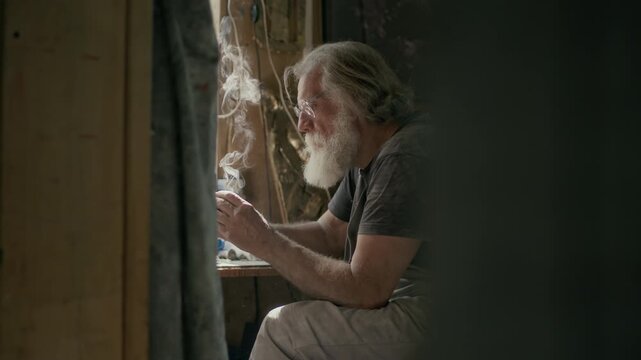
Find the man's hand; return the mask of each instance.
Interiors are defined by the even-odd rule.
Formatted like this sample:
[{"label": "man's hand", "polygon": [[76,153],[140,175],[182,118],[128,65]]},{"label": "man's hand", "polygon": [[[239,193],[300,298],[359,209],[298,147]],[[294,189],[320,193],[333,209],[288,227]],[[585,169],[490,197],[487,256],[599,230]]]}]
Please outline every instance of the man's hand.
[{"label": "man's hand", "polygon": [[[239,247],[270,263],[280,274],[310,296],[331,301],[341,305],[362,308],[375,308],[385,304],[397,285],[400,277],[410,263],[420,246],[420,241],[410,238],[376,235],[359,235],[355,251],[351,263],[324,255],[311,247],[307,247],[292,240],[280,231],[276,231],[252,205],[235,194],[227,191],[218,191],[216,195],[219,235]],[[345,243],[334,240],[339,235],[344,236],[347,224],[327,213],[322,225],[302,227],[300,232],[284,231],[296,235],[302,239],[311,237],[321,243],[317,248],[328,250],[337,249]],[[327,232],[337,232],[327,240]],[[324,231],[323,226],[333,229]]]},{"label": "man's hand", "polygon": [[219,236],[231,242],[240,248],[260,257],[264,251],[269,239],[273,233],[273,229],[265,218],[251,204],[232,192],[226,191],[217,191],[216,196],[218,231]]}]

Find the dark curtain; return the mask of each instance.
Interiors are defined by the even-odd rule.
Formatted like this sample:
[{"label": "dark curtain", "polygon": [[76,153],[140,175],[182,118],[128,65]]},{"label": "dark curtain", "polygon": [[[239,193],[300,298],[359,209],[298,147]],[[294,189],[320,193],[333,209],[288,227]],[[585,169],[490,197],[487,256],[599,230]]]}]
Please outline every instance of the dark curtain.
[{"label": "dark curtain", "polygon": [[155,0],[154,5],[154,33],[153,66],[151,241],[150,276],[150,358],[171,360],[228,359],[225,340],[221,283],[215,265],[216,251],[215,247],[216,233],[215,205],[213,195],[215,188],[216,83],[217,47],[208,0]]},{"label": "dark curtain", "polygon": [[433,251],[434,317],[430,325],[435,329],[434,344],[425,359],[641,359],[641,185],[641,108],[639,104],[641,89],[641,23],[631,1],[619,0],[600,2],[574,0],[532,1],[418,0],[325,0],[324,5],[325,41],[361,40],[378,49],[416,92],[419,107],[428,109],[435,127],[433,167],[436,192],[434,218],[425,217],[435,228]]}]

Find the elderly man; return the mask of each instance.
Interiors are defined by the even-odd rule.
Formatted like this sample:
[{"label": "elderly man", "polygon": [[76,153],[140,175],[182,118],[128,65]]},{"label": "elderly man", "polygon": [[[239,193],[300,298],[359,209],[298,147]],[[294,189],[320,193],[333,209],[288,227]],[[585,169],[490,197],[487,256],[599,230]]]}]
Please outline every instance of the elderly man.
[{"label": "elderly man", "polygon": [[300,62],[286,71],[286,79],[293,75],[298,81],[298,128],[304,135],[310,158],[304,170],[305,180],[312,185],[328,188],[342,180],[326,211],[317,221],[286,225],[272,225],[249,203],[231,192],[217,192],[219,235],[270,263],[278,272],[305,293],[318,300],[297,302],[272,310],[263,321],[251,355],[255,359],[335,359],[412,358],[426,338],[427,306],[427,269],[425,261],[428,242],[426,209],[428,128],[423,118],[415,114],[408,94],[379,54],[367,45],[351,41],[322,45],[311,52]]}]

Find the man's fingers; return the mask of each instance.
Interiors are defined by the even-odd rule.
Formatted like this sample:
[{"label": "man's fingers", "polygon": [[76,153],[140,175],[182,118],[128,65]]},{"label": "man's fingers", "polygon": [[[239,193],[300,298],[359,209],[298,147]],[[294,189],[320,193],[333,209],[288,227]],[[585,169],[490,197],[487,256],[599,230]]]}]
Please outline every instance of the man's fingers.
[{"label": "man's fingers", "polygon": [[216,200],[217,210],[227,216],[231,216],[233,214],[234,210],[234,205],[226,200],[222,198],[217,197]]},{"label": "man's fingers", "polygon": [[228,238],[228,234],[229,235],[227,231],[226,225],[220,222],[218,222],[218,236],[224,238]]},{"label": "man's fingers", "polygon": [[243,199],[241,197],[234,193],[229,191],[217,191],[216,193],[216,197],[224,200],[228,202],[235,207],[239,206],[243,203]]}]

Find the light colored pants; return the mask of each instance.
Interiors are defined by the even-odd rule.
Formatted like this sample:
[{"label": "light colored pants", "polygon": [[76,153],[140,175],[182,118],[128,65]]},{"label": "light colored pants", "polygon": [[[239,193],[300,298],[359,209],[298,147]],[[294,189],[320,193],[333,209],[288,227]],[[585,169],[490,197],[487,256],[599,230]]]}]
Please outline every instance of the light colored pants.
[{"label": "light colored pants", "polygon": [[401,298],[391,302],[383,308],[370,310],[348,308],[339,306],[327,301],[303,301],[279,307],[269,312],[262,324],[250,357],[254,360],[303,359],[409,359],[422,358],[419,352],[424,349],[428,334],[427,327],[428,318],[426,304],[418,298]]}]

